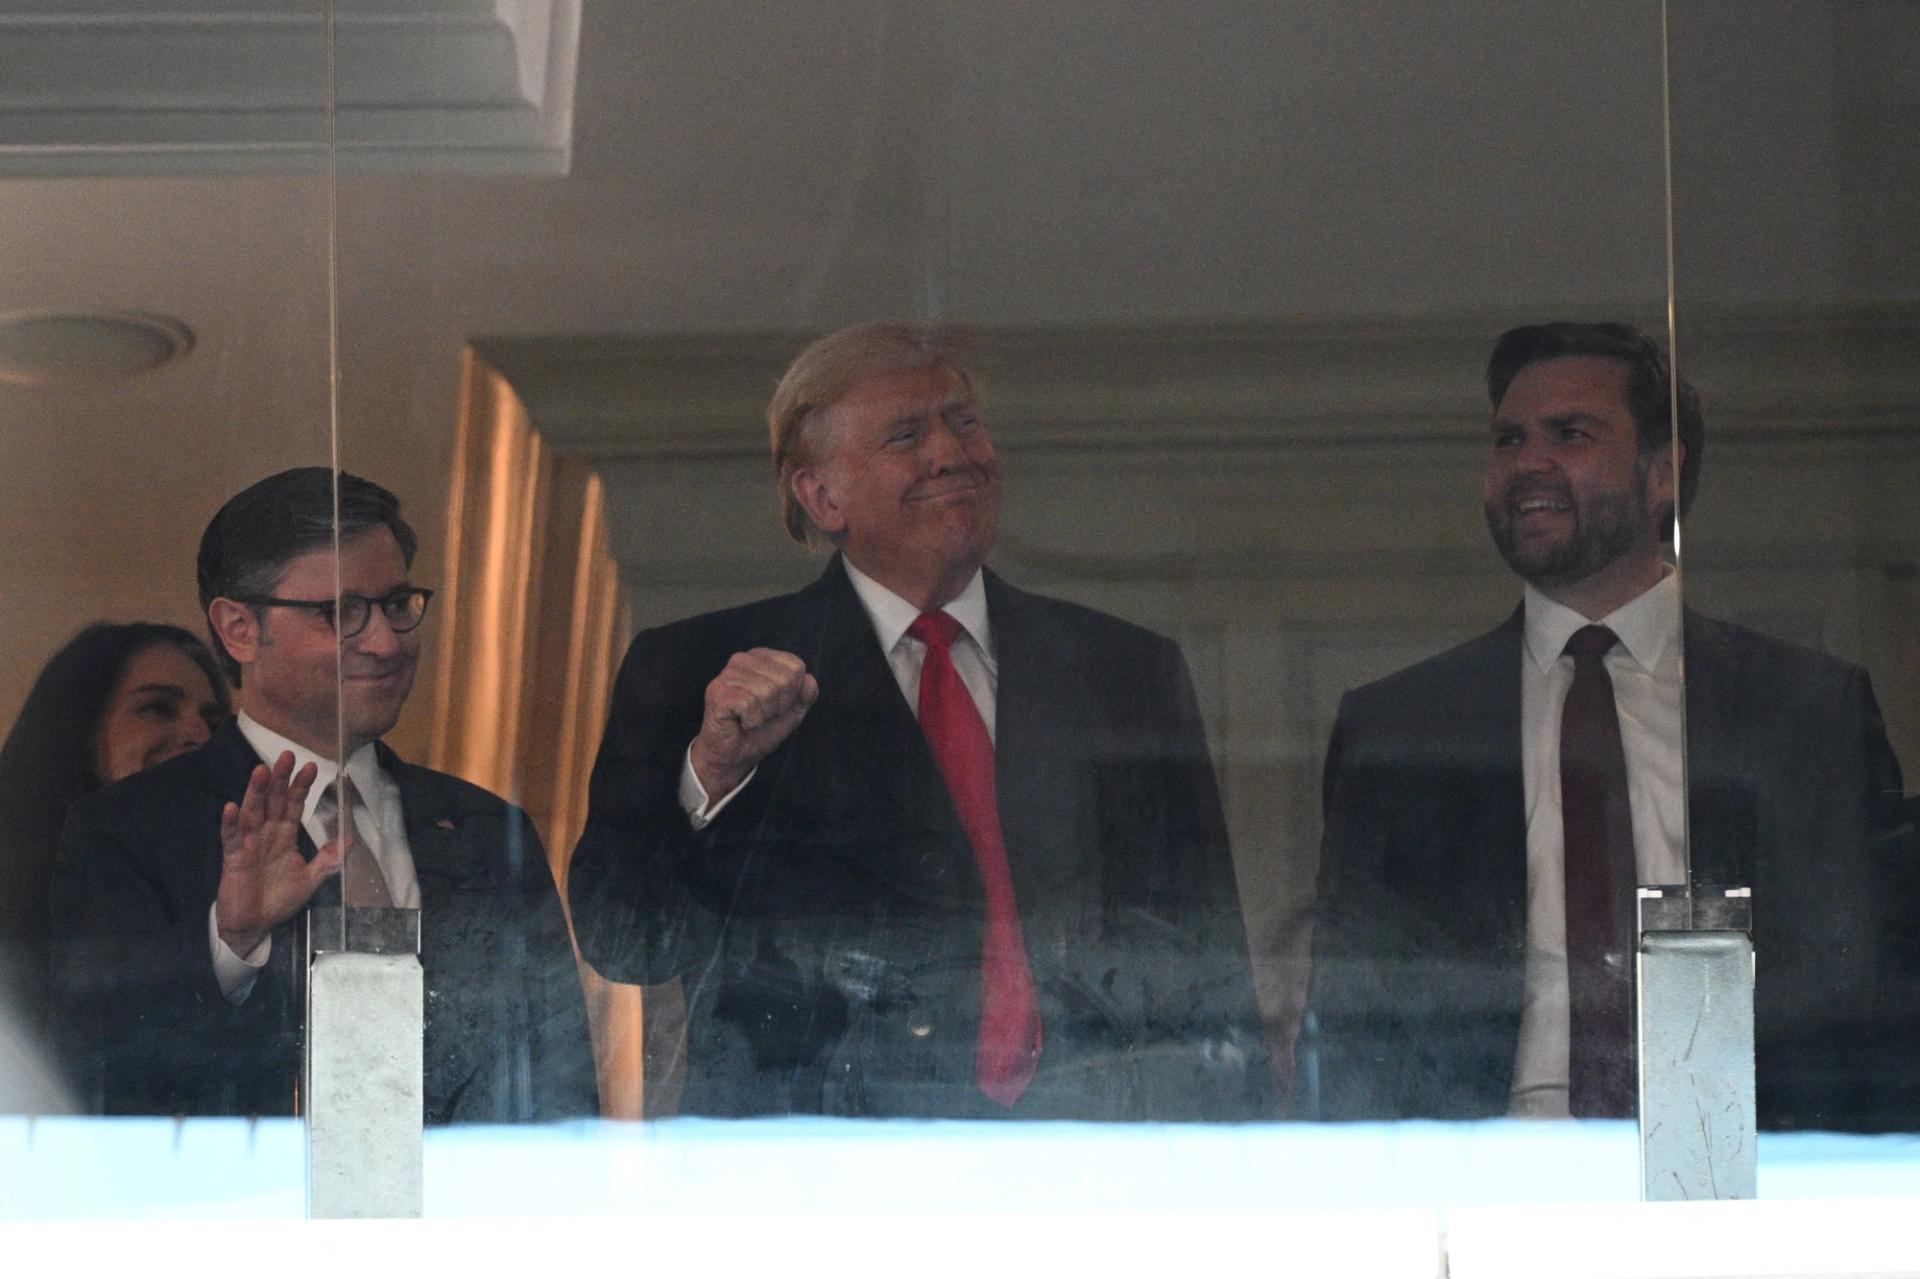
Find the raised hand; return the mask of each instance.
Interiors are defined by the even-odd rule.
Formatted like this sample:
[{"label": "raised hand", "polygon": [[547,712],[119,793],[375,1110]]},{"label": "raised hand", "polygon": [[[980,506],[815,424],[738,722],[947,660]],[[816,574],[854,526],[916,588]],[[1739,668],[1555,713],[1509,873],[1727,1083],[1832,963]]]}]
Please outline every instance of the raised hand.
[{"label": "raised hand", "polygon": [[338,841],[329,841],[310,862],[302,856],[298,844],[305,801],[318,770],[312,762],[294,773],[292,752],[283,752],[273,766],[256,765],[241,803],[226,803],[221,818],[222,867],[216,910],[220,939],[238,955],[247,955],[277,926],[303,908],[324,880],[339,869],[344,851]]},{"label": "raised hand", "polygon": [[690,759],[697,778],[711,800],[717,800],[734,790],[762,760],[794,731],[819,695],[819,684],[796,655],[772,649],[758,648],[732,655],[723,671],[706,687],[703,723],[690,748]]}]

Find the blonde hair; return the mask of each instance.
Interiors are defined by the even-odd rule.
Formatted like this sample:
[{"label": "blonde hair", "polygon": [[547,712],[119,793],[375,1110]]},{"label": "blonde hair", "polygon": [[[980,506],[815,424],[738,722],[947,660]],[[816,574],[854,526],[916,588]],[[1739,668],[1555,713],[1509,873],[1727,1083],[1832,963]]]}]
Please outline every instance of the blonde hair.
[{"label": "blonde hair", "polygon": [[783,525],[794,541],[816,548],[825,536],[813,523],[794,494],[791,481],[798,470],[821,462],[825,449],[818,423],[864,379],[877,373],[943,366],[952,371],[969,397],[979,397],[980,381],[970,366],[974,345],[971,331],[961,326],[878,323],[845,328],[815,340],[797,355],[779,381],[766,413]]}]

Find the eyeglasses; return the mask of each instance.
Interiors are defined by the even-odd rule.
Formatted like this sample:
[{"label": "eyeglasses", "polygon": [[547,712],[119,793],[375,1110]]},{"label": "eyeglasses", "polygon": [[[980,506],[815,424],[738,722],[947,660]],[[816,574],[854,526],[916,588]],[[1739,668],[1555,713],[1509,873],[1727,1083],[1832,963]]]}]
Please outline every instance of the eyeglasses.
[{"label": "eyeglasses", "polygon": [[421,625],[434,592],[430,589],[410,586],[398,588],[379,598],[371,598],[355,593],[343,593],[338,599],[304,600],[264,596],[231,596],[237,602],[251,605],[299,608],[315,612],[343,639],[354,638],[366,628],[375,607],[379,608],[390,629],[396,633],[410,632]]}]

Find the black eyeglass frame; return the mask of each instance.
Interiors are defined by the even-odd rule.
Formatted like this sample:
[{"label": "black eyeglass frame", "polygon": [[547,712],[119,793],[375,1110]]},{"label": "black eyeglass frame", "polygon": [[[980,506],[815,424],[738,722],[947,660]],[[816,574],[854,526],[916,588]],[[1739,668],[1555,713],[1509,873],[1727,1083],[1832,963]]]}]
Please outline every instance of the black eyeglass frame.
[{"label": "black eyeglass frame", "polygon": [[[353,638],[362,632],[370,621],[374,607],[378,606],[388,625],[397,634],[410,633],[423,622],[435,592],[431,588],[403,586],[376,598],[346,591],[338,599],[308,600],[266,596],[228,596],[236,602],[249,605],[299,608],[317,613],[342,640]],[[340,630],[337,611],[342,608],[350,615],[354,601],[365,608],[359,623],[350,630]],[[419,600],[417,616],[410,616],[411,608],[397,619],[389,606],[415,598]]]}]

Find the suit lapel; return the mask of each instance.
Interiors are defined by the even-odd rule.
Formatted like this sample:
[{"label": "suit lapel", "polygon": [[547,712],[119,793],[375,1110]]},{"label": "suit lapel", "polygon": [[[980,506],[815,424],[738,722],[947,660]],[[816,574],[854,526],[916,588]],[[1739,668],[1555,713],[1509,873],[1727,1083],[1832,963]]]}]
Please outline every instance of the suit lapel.
[{"label": "suit lapel", "polygon": [[1486,745],[1471,747],[1489,780],[1485,793],[1492,798],[1492,811],[1485,821],[1489,837],[1483,844],[1486,875],[1502,883],[1517,880],[1523,897],[1527,861],[1521,694],[1524,627],[1523,610],[1518,610],[1490,636],[1493,661],[1483,668],[1490,674],[1485,686],[1471,691],[1472,704],[1465,709],[1465,720],[1473,726],[1473,737]]},{"label": "suit lapel", "polygon": [[818,581],[793,598],[793,612],[782,626],[793,648],[820,682],[821,700],[788,741],[762,765],[777,770],[775,808],[816,829],[849,832],[831,855],[853,859],[859,871],[913,895],[952,896],[956,846],[970,875],[972,863],[943,780],[849,578],[836,556]]},{"label": "suit lapel", "polygon": [[1685,731],[1689,871],[1693,884],[1749,885],[1752,872],[1747,853],[1757,841],[1757,816],[1747,779],[1751,777],[1745,741],[1737,726],[1750,718],[1741,713],[1740,700],[1762,684],[1750,679],[1742,669],[1741,654],[1724,626],[1689,609],[1683,612]]},{"label": "suit lapel", "polygon": [[1456,924],[1505,961],[1501,970],[1517,1016],[1525,948],[1528,856],[1522,747],[1521,680],[1524,640],[1524,611],[1517,608],[1504,624],[1475,642],[1451,683],[1448,717],[1459,733],[1446,748],[1454,758],[1434,761],[1434,776],[1457,788],[1454,797],[1437,796],[1435,802],[1453,811],[1459,877],[1453,888],[1458,909]]},{"label": "suit lapel", "polygon": [[1080,678],[1071,654],[1061,651],[1062,637],[1049,632],[1035,612],[1031,598],[989,573],[985,579],[997,661],[995,772],[999,815],[1017,899],[1025,916],[1032,916],[1044,901],[1062,908],[1066,887],[1096,869],[1083,863],[1088,843],[1084,833],[1093,815],[1079,810],[1076,782],[1085,776],[1085,758],[1095,732],[1082,718],[1090,702],[1070,687]]},{"label": "suit lapel", "polygon": [[382,743],[375,743],[379,763],[398,786],[402,815],[402,824],[420,892],[422,912],[430,910],[432,902],[467,871],[459,830],[460,822],[452,800],[452,792],[442,775],[407,763]]}]

